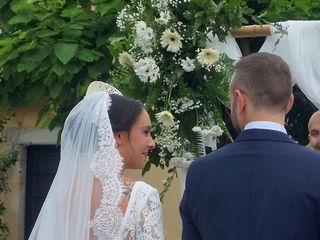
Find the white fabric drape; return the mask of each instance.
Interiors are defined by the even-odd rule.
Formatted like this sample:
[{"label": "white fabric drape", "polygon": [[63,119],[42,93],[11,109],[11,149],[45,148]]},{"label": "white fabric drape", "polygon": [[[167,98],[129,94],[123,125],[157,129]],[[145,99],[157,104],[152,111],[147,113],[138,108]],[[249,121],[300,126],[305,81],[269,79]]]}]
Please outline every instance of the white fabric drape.
[{"label": "white fabric drape", "polygon": [[[286,35],[282,35],[277,32],[275,28],[271,26],[271,36],[267,36],[266,39],[259,52],[267,52],[275,54],[283,58],[288,64],[291,70],[294,82],[294,84],[297,84],[301,90],[312,103],[318,108],[320,108],[320,63],[319,59],[320,51],[320,21],[288,21],[279,23],[287,30],[288,34]],[[235,40],[232,36],[228,36],[225,42],[219,42],[217,38],[209,37],[208,46],[216,49],[223,53],[227,54],[229,57],[237,61],[242,57],[241,52]],[[275,43],[279,40],[278,44]]]},{"label": "white fabric drape", "polygon": [[320,63],[319,59],[320,49],[320,21],[287,21],[281,23],[283,27],[287,28],[288,34],[282,37],[276,47],[275,44],[281,35],[275,32],[273,27],[271,36],[268,36],[265,41],[259,52],[270,52],[282,57],[287,62],[290,67],[294,81],[310,101],[318,108],[320,108]]},{"label": "white fabric drape", "polygon": [[242,55],[241,51],[235,39],[230,35],[227,36],[224,42],[220,42],[216,35],[214,36],[210,33],[208,36],[207,46],[217,50],[221,53],[223,53],[227,55],[230,58],[236,61],[241,60],[239,59],[243,56]]}]

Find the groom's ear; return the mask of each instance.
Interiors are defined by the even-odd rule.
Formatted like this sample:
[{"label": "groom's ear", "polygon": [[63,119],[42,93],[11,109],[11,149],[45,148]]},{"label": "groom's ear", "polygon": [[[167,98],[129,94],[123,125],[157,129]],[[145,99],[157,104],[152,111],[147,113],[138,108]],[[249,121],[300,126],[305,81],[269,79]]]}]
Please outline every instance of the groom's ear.
[{"label": "groom's ear", "polygon": [[238,104],[238,106],[237,110],[238,108],[239,113],[243,113],[245,110],[247,103],[247,101],[246,96],[244,92],[238,89],[237,88],[234,92],[234,96],[236,100],[237,106]]},{"label": "groom's ear", "polygon": [[294,96],[292,93],[287,104],[285,108],[285,114],[287,114],[291,109],[293,105],[294,101]]}]

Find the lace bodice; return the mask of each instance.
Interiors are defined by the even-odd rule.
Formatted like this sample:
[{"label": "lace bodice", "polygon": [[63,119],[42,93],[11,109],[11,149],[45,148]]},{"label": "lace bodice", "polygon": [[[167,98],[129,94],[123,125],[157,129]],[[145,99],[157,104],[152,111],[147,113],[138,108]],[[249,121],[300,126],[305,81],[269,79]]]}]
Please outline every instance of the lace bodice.
[{"label": "lace bodice", "polygon": [[147,184],[139,181],[134,184],[128,206],[122,222],[122,226],[121,231],[122,239],[127,240],[145,240],[164,239],[163,235],[162,216],[161,206],[158,193],[156,189]]},{"label": "lace bodice", "polygon": [[[96,236],[98,240],[114,239],[129,240],[160,240],[164,239],[163,235],[162,216],[161,205],[158,193],[156,189],[145,183],[138,180],[133,186],[129,202],[125,213],[121,221],[121,225],[117,233],[116,232],[117,237],[113,236],[110,238],[107,233],[103,234],[103,232],[99,231],[98,237]],[[110,214],[106,212],[99,215],[99,221],[95,222],[100,226],[110,223]],[[91,226],[94,228],[96,226]]]}]

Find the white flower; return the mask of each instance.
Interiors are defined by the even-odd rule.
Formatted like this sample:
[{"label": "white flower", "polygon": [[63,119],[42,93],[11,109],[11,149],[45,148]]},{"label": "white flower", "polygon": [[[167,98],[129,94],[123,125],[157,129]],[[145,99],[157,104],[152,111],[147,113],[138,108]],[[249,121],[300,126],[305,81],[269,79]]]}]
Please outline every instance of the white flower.
[{"label": "white flower", "polygon": [[211,137],[215,138],[222,135],[223,131],[220,126],[216,125],[213,125],[210,129],[206,128],[202,129],[202,128],[198,126],[194,126],[192,129],[193,132],[196,132],[204,136],[213,136]]},{"label": "white flower", "polygon": [[132,15],[129,13],[127,7],[123,8],[117,17],[116,23],[118,28],[121,30],[119,31],[124,31],[125,29],[125,25],[126,21],[132,21],[133,19]]},{"label": "white flower", "polygon": [[213,136],[213,137],[217,137],[222,135],[223,133],[223,131],[220,126],[216,125],[215,125],[213,126],[212,126],[210,130]]},{"label": "white flower", "polygon": [[205,49],[201,49],[201,51],[198,55],[197,58],[198,62],[203,66],[211,66],[216,62],[219,60],[219,53],[218,51],[211,48],[207,48]]},{"label": "white flower", "polygon": [[159,10],[167,7],[168,5],[168,0],[151,0],[152,7],[154,7],[158,9]]},{"label": "white flower", "polygon": [[194,70],[195,68],[194,59],[190,59],[189,57],[186,57],[186,59],[181,60],[181,65],[183,69],[187,72],[190,72]]},{"label": "white flower", "polygon": [[152,41],[154,37],[154,33],[152,28],[148,27],[144,21],[138,21],[135,25],[136,30],[136,34],[135,45],[139,46],[145,53],[149,53],[152,52]]},{"label": "white flower", "polygon": [[179,51],[182,46],[181,40],[183,40],[183,39],[176,31],[172,32],[170,31],[172,30],[167,30],[163,32],[161,38],[161,46],[165,48],[166,47],[167,47],[167,51],[176,53],[177,52]]},{"label": "white flower", "polygon": [[192,162],[192,161],[193,160],[189,161],[185,158],[181,157],[174,157],[170,159],[170,163],[173,167],[174,166],[181,168],[185,168],[185,169],[189,168],[189,167]]},{"label": "white flower", "polygon": [[149,57],[147,57],[139,60],[138,62],[134,63],[134,70],[136,74],[140,79],[143,82],[155,82],[159,76],[159,68],[156,63],[154,59]]},{"label": "white flower", "polygon": [[163,111],[156,114],[156,116],[157,120],[165,126],[172,126],[174,123],[174,118],[172,114],[168,111]]},{"label": "white flower", "polygon": [[119,63],[123,66],[133,66],[133,65],[135,62],[134,58],[127,52],[123,52],[119,54]]},{"label": "white flower", "polygon": [[189,152],[184,152],[183,157],[184,155],[184,159],[185,157],[189,162],[189,160],[193,160],[195,157],[195,155],[193,153]]},{"label": "white flower", "polygon": [[201,132],[202,131],[201,127],[197,126],[194,126],[192,129],[193,132]]},{"label": "white flower", "polygon": [[135,25],[136,30],[137,34],[143,32],[144,32],[147,27],[146,23],[143,21],[137,21]]},{"label": "white flower", "polygon": [[160,16],[159,21],[160,23],[165,25],[169,22],[170,18],[170,12],[168,11],[164,11],[166,12],[160,12]]}]

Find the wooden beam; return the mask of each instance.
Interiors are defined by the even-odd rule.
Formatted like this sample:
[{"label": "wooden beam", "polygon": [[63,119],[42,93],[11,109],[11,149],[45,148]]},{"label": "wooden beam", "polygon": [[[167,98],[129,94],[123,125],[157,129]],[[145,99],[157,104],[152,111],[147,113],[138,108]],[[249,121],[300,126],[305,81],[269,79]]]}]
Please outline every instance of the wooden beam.
[{"label": "wooden beam", "polygon": [[270,25],[250,25],[246,26],[242,26],[242,27],[237,29],[231,30],[231,35],[235,38],[245,38],[256,37],[267,36],[271,35]]}]

